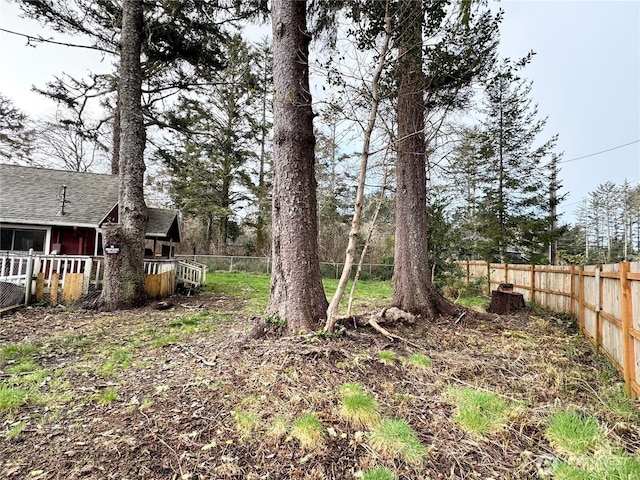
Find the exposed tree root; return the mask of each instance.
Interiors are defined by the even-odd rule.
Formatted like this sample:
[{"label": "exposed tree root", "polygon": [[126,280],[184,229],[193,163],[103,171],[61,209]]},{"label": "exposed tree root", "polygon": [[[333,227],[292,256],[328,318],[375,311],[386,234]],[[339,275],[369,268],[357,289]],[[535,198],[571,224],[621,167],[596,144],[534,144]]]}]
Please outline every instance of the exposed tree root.
[{"label": "exposed tree root", "polygon": [[[415,324],[419,316],[396,307],[387,307],[377,313],[359,316],[345,316],[337,318],[335,325],[345,329],[361,327],[370,327],[377,332],[392,342],[396,340],[401,341],[416,348],[423,349],[423,347],[391,332],[383,326],[401,323],[411,325]],[[245,344],[265,337],[269,335],[279,338],[294,339],[315,337],[317,333],[310,333],[292,336],[285,336],[286,330],[269,322],[262,318],[254,317],[255,325],[238,339],[238,344]],[[496,315],[479,312],[459,306],[455,306],[443,299],[448,308],[448,316],[454,324],[458,324],[463,318],[484,321],[494,320]]]},{"label": "exposed tree root", "polygon": [[270,325],[264,319],[257,317],[252,320],[257,321],[257,322],[251,329],[240,337],[238,341],[239,343],[244,344],[249,342],[253,340],[257,340],[266,336],[270,329]]}]

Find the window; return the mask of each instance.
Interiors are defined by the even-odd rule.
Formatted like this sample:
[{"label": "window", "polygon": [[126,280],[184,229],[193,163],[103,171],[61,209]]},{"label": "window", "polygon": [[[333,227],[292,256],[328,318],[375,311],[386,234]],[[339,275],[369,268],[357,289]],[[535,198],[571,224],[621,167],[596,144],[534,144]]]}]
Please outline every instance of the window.
[{"label": "window", "polygon": [[45,252],[45,243],[47,231],[45,230],[20,229],[16,228],[7,228],[3,227],[0,231],[0,250],[7,251],[27,251],[31,249],[37,252]]}]

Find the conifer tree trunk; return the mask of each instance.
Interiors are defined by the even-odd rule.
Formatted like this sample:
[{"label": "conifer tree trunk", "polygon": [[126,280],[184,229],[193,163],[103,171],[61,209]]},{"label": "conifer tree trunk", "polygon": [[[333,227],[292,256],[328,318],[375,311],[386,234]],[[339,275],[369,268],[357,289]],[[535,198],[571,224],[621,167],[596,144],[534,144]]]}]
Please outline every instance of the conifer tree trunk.
[{"label": "conifer tree trunk", "polygon": [[398,65],[399,87],[397,105],[397,125],[398,133],[396,169],[396,223],[393,283],[394,287],[393,305],[403,310],[433,318],[439,313],[447,313],[452,308],[441,296],[431,281],[431,273],[428,260],[426,201],[426,151],[424,125],[425,104],[424,100],[425,80],[422,63],[422,21],[424,14],[421,1],[401,0],[398,21],[400,30],[397,41],[399,58]]},{"label": "conifer tree trunk", "polygon": [[294,0],[274,0],[272,7],[273,44],[274,114],[273,199],[272,212],[273,218],[272,249],[273,267],[271,279],[270,296],[267,314],[286,320],[289,332],[309,331],[320,327],[318,323],[324,316],[328,305],[324,292],[319,268],[316,187],[314,167],[314,154],[315,138],[313,130],[313,116],[309,86],[308,55],[310,36],[306,27],[306,2]]},{"label": "conifer tree trunk", "polygon": [[120,116],[119,199],[119,215],[118,224],[104,229],[104,245],[114,244],[120,249],[119,253],[105,254],[104,288],[99,302],[102,308],[109,310],[138,306],[146,302],[144,279],[144,242],[147,218],[147,210],[143,193],[143,183],[145,167],[143,154],[146,140],[141,104],[141,92],[142,76],[140,59],[143,31],[143,11],[142,2],[135,0],[124,0],[123,5],[123,20],[121,40],[120,86],[119,90]]}]

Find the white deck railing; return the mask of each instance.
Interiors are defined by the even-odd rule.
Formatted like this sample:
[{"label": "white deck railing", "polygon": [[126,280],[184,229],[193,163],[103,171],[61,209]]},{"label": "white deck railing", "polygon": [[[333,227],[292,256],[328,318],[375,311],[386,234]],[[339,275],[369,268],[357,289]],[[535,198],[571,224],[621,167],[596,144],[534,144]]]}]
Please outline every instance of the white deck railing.
[{"label": "white deck railing", "polygon": [[207,265],[199,263],[192,260],[184,259],[179,259],[176,274],[177,279],[187,285],[198,288],[206,285]]},{"label": "white deck railing", "polygon": [[[36,292],[36,284],[40,283],[43,291],[51,291],[53,284],[57,281],[56,291],[61,292],[65,284],[65,276],[69,274],[83,274],[82,294],[101,289],[104,275],[104,257],[99,257],[64,255],[49,255],[17,253],[1,253],[0,258],[0,282],[6,282],[16,284],[25,287],[25,304],[30,301],[32,292]],[[193,287],[205,286],[207,266],[193,261],[172,259],[161,259],[157,260],[144,260],[144,275],[155,275],[175,271],[176,282],[181,282]]]}]

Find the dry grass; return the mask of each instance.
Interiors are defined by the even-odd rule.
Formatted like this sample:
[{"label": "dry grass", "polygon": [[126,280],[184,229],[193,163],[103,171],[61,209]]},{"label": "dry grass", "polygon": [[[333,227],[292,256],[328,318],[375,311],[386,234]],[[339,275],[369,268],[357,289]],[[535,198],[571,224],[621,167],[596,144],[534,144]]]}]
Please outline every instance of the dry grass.
[{"label": "dry grass", "polygon": [[[626,454],[597,461],[628,472],[640,450],[640,427],[632,409],[638,407],[619,398],[619,376],[580,339],[551,324],[522,315],[479,322],[467,315],[457,324],[454,319],[422,320],[413,327],[389,327],[421,348],[389,341],[368,329],[350,329],[340,338],[303,337],[268,338],[241,345],[235,340],[253,324],[238,314],[246,303],[228,296],[210,294],[176,300],[177,308],[163,312],[147,309],[111,314],[47,308],[24,310],[0,322],[0,383],[30,392],[14,406],[0,412],[0,479],[32,478],[101,480],[108,477],[158,479],[178,478],[255,479],[355,479],[374,472],[402,480],[423,478],[520,480],[537,479],[554,465],[578,468],[546,435],[548,420],[553,413],[572,406],[596,418],[610,448]],[[453,386],[491,391],[523,408],[516,416],[507,416],[502,428],[475,435],[455,423],[456,408],[443,394]],[[415,449],[400,447],[401,429],[380,429],[368,422],[356,423],[341,411],[346,383],[373,399],[381,419],[393,418],[409,428]],[[409,358],[416,353],[430,359],[430,368],[421,368],[397,361],[381,362],[380,351],[393,352],[393,358]],[[109,390],[117,392],[107,403],[95,400]],[[316,422],[299,422],[313,412]],[[18,359],[31,371],[19,372]]]}]

